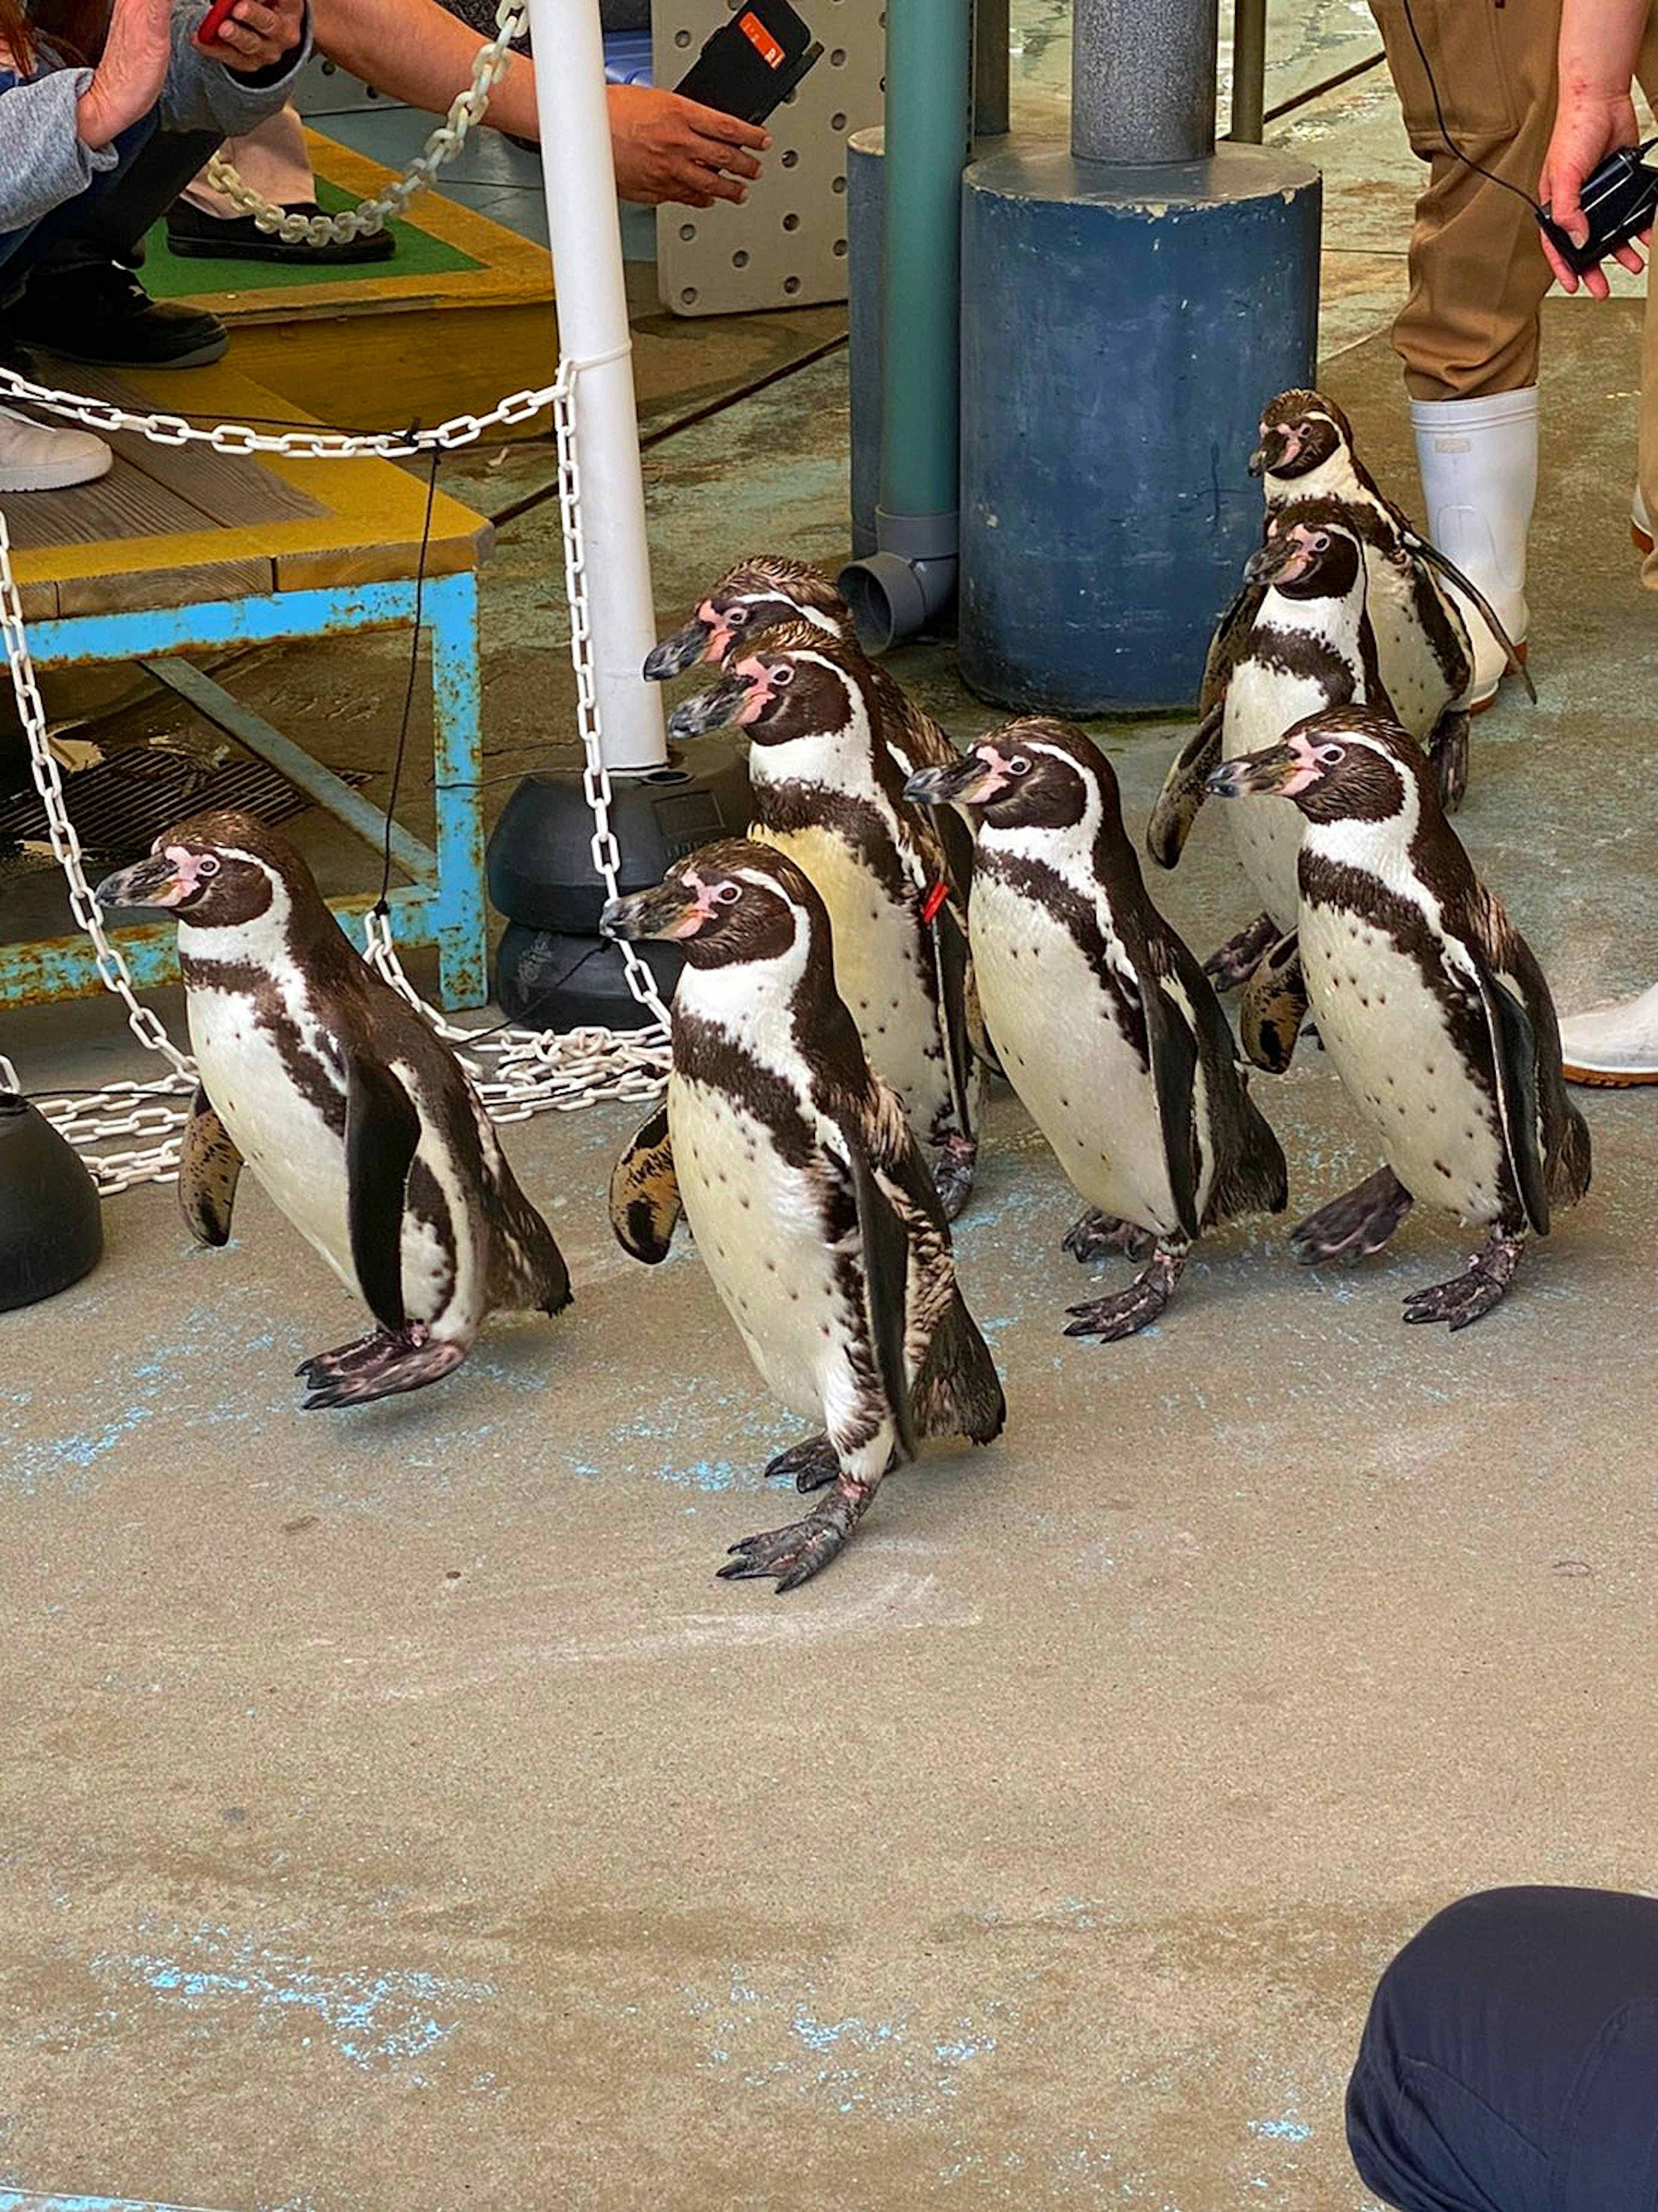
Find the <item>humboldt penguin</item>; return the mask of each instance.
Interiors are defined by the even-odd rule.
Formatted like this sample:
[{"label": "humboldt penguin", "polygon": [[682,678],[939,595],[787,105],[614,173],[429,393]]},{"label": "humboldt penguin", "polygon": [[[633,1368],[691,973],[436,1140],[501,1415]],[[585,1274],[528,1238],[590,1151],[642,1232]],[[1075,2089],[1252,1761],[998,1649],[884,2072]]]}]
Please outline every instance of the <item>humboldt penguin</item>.
[{"label": "humboldt penguin", "polygon": [[623,1156],[612,1181],[612,1222],[623,1249],[649,1264],[665,1259],[682,1207],[701,1256],[759,1372],[786,1405],[822,1425],[822,1433],[780,1455],[765,1471],[830,1493],[803,1520],[733,1545],[726,1578],[774,1577],[780,1593],[807,1581],[841,1550],[890,1468],[914,1455],[917,1437],[963,1436],[985,1444],[1001,1432],[1005,1407],[993,1362],[957,1286],[950,1238],[938,1200],[896,1097],[869,1066],[856,1027],[835,985],[828,913],[805,873],[778,849],[736,839],[702,848],[654,890],[612,902],[599,925],[613,939],[665,938],[683,945],[686,960],[671,1007],[671,1066],[667,1096]]},{"label": "humboldt penguin", "polygon": [[1315,391],[1292,390],[1278,395],[1265,410],[1249,470],[1263,480],[1268,518],[1290,506],[1312,502],[1319,515],[1345,521],[1357,531],[1366,548],[1370,617],[1376,631],[1381,676],[1399,719],[1436,760],[1444,746],[1459,744],[1458,718],[1484,703],[1472,696],[1475,664],[1464,617],[1445,585],[1454,586],[1484,619],[1534,701],[1535,692],[1520,653],[1485,598],[1451,562],[1417,531],[1381,489],[1357,455],[1351,422],[1337,404]]},{"label": "humboldt penguin", "polygon": [[1151,1239],[1153,1255],[1135,1284],[1118,1294],[1072,1308],[1066,1334],[1114,1340],[1145,1328],[1164,1308],[1196,1237],[1249,1211],[1281,1212],[1288,1201],[1285,1163],[1277,1139],[1250,1098],[1225,1017],[1197,961],[1150,900],[1122,821],[1116,780],[1104,757],[1080,729],[1046,718],[1023,718],[979,738],[954,769],[921,771],[908,787],[913,798],[967,805],[981,816],[969,927],[987,1017],[1011,1082],[1089,1205]]},{"label": "humboldt penguin", "polygon": [[1351,707],[1315,716],[1293,727],[1279,743],[1218,769],[1212,784],[1222,797],[1268,793],[1291,799],[1306,819],[1299,863],[1299,952],[1304,985],[1326,1052],[1383,1152],[1384,1168],[1300,1224],[1291,1242],[1301,1261],[1355,1260],[1386,1243],[1415,1200],[1443,1207],[1485,1233],[1485,1243],[1461,1274],[1407,1297],[1405,1320],[1465,1328],[1500,1301],[1516,1270],[1528,1231],[1546,1234],[1552,1208],[1574,1204],[1589,1187],[1589,1132],[1564,1090],[1556,1011],[1536,961],[1446,821],[1430,771],[1399,726],[1372,712]]},{"label": "humboldt penguin", "polygon": [[190,1035],[201,1081],[183,1145],[178,1192],[187,1227],[200,1243],[223,1245],[244,1162],[282,1212],[367,1308],[377,1326],[365,1337],[302,1363],[306,1409],[359,1403],[429,1385],[460,1364],[489,1313],[562,1310],[571,1299],[568,1271],[552,1234],[513,1179],[490,1121],[453,1054],[426,1021],[358,957],[329,911],[304,860],[283,839],[250,815],[203,813],[162,834],[149,859],[111,876],[97,888],[103,907],[165,908],[175,916]]},{"label": "humboldt penguin", "polygon": [[947,1216],[956,1218],[970,1192],[977,1148],[981,1075],[969,1043],[970,986],[964,925],[946,913],[945,857],[927,813],[904,801],[905,772],[882,739],[872,708],[864,655],[801,623],[767,631],[708,689],[675,708],[669,728],[682,739],[734,724],[750,738],[750,773],[756,811],[750,835],[788,854],[809,877],[830,915],[835,979],[876,1070],[898,1091],[918,1139],[929,1152]]},{"label": "humboldt penguin", "polygon": [[[1249,561],[1245,574],[1257,608],[1248,635],[1236,645],[1224,698],[1174,763],[1147,827],[1147,849],[1163,867],[1175,866],[1218,762],[1278,739],[1291,725],[1315,712],[1352,702],[1387,708],[1377,671],[1375,638],[1366,611],[1365,563],[1359,538],[1341,523],[1313,524],[1285,517]],[[1206,961],[1206,971],[1223,988],[1248,980],[1269,951],[1295,932],[1297,899],[1296,865],[1303,827],[1300,813],[1287,802],[1254,800],[1228,813],[1239,860],[1265,912]]]},{"label": "humboldt penguin", "polygon": [[[906,776],[926,766],[950,765],[957,757],[957,747],[940,725],[920,708],[884,665],[861,655],[853,612],[830,580],[814,567],[781,556],[756,555],[735,565],[716,583],[684,625],[653,648],[643,665],[647,680],[665,681],[699,663],[725,664],[765,629],[796,623],[817,631],[863,659],[861,676],[873,723]],[[972,836],[964,820],[944,813],[936,825],[947,860],[952,894],[963,903],[972,870]]]}]

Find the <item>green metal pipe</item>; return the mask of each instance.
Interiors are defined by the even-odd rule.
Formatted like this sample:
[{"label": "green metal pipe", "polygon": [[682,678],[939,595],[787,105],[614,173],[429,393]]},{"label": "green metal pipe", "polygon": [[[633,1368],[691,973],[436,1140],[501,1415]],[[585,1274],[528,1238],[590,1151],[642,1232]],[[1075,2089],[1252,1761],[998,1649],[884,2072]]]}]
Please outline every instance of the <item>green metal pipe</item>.
[{"label": "green metal pipe", "polygon": [[885,118],[885,194],[882,289],[884,375],[880,509],[902,522],[957,514],[959,467],[960,195],[969,137],[972,27],[971,0],[888,0]]}]

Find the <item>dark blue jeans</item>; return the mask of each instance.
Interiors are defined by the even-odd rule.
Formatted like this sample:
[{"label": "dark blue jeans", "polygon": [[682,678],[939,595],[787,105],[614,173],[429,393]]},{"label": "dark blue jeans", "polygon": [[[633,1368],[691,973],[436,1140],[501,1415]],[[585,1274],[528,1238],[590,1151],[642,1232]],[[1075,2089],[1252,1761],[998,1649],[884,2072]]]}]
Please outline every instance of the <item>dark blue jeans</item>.
[{"label": "dark blue jeans", "polygon": [[1582,1888],[1515,1888],[1469,1897],[1439,1914],[1397,1956],[1378,1985],[1347,2096],[1348,2142],[1365,2185],[1398,2212],[1658,2212],[1658,1899]]}]

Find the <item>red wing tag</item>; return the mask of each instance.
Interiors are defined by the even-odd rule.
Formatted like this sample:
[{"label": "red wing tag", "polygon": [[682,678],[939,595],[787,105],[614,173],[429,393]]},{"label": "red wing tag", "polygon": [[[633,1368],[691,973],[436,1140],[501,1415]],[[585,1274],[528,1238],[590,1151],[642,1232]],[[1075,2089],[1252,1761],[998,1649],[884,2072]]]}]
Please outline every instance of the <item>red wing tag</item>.
[{"label": "red wing tag", "polygon": [[949,886],[944,880],[934,882],[927,891],[921,910],[921,918],[925,925],[932,925],[948,897]]},{"label": "red wing tag", "polygon": [[738,26],[759,53],[768,67],[775,70],[785,59],[784,49],[758,17],[751,12],[744,12],[738,19]]}]

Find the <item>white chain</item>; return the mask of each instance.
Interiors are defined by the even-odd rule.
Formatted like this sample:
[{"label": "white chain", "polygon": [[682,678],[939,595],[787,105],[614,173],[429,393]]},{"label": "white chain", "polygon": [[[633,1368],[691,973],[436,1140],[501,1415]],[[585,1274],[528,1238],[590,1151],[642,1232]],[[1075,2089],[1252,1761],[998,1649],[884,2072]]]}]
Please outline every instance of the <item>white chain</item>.
[{"label": "white chain", "polygon": [[[100,978],[125,1006],[129,1025],[142,1045],[167,1060],[170,1072],[148,1082],[118,1081],[79,1097],[42,1100],[41,1110],[88,1158],[100,1188],[111,1192],[173,1174],[197,1079],[193,1060],[173,1046],[155,1015],[137,1000],[124,957],[105,933],[68,809],[31,659],[3,514],[0,510],[0,633],[54,852],[68,884],[71,910],[94,945]],[[556,384],[539,393],[514,395],[483,417],[457,417],[442,430],[471,424],[467,435],[372,434],[364,437],[260,439],[250,446],[223,444],[235,425],[197,432],[175,417],[137,416],[31,386],[0,369],[0,384],[61,413],[121,416],[96,427],[135,428],[162,445],[185,442],[179,431],[223,450],[296,452],[309,458],[352,457],[468,442],[489,422],[514,421],[551,404],[557,440],[560,505],[580,727],[585,754],[584,789],[596,819],[592,859],[610,898],[618,896],[619,853],[610,824],[610,781],[604,762],[587,609],[586,553],[575,431],[577,388],[582,369],[599,363],[564,362]],[[606,1098],[647,1098],[661,1087],[667,1065],[667,1014],[648,969],[629,945],[621,947],[629,989],[654,1018],[649,1027],[625,1033],[585,1028],[558,1036],[506,1025],[477,1034],[449,1024],[419,998],[400,967],[386,916],[373,913],[366,919],[367,956],[378,972],[455,1046],[495,1120],[519,1120],[544,1109],[569,1110]],[[92,1154],[90,1147],[125,1135],[149,1139],[140,1146]],[[10,1064],[0,1056],[0,1082],[18,1088]],[[473,1054],[487,1055],[497,1064],[488,1074]]]},{"label": "white chain", "polygon": [[484,116],[490,94],[511,65],[513,43],[525,28],[528,11],[524,0],[501,0],[496,15],[497,34],[473,57],[471,85],[456,97],[444,119],[431,131],[420,155],[379,196],[332,216],[302,216],[268,201],[242,181],[233,166],[222,156],[212,157],[207,167],[208,182],[252,219],[259,232],[287,243],[321,247],[380,232],[387,218],[402,215],[414,197],[434,182],[438,169],[458,155],[473,126]]}]

